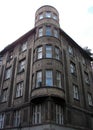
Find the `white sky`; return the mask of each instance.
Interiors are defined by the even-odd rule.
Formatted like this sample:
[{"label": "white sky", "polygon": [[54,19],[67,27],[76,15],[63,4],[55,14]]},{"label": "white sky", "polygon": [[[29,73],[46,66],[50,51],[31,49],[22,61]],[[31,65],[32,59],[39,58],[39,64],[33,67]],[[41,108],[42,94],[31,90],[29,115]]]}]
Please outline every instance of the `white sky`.
[{"label": "white sky", "polygon": [[74,40],[82,47],[84,47],[88,46],[88,48],[92,49],[92,53],[93,51],[93,0],[34,0],[0,0],[0,51],[9,44],[13,42],[19,38],[21,36],[26,33],[34,27],[35,13],[38,8],[44,5],[49,5],[53,6],[57,9],[59,13],[60,23],[60,27]]}]

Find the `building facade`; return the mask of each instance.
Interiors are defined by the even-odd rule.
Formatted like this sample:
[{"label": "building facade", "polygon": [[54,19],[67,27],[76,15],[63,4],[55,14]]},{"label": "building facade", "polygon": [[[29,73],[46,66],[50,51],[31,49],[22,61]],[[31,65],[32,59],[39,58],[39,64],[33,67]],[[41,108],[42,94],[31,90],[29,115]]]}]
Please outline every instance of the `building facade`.
[{"label": "building facade", "polygon": [[59,19],[59,13],[54,7],[46,5],[40,8],[36,11],[35,18],[35,27],[30,31],[8,46],[0,52],[0,129],[8,130],[19,130],[17,129],[24,130],[93,130],[93,73],[91,65],[92,58],[69,36],[60,28]]}]

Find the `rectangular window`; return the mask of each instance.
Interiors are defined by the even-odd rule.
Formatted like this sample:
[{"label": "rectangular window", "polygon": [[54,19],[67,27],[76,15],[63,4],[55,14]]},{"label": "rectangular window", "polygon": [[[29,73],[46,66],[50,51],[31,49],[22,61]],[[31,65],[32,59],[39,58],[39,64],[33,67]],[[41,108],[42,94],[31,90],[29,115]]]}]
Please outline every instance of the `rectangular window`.
[{"label": "rectangular window", "polygon": [[63,109],[61,105],[56,104],[56,123],[59,124],[63,124]]},{"label": "rectangular window", "polygon": [[70,45],[68,49],[69,54],[73,56],[74,54],[73,49]]},{"label": "rectangular window", "polygon": [[53,19],[56,20],[57,20],[57,15],[55,14],[53,14]]},{"label": "rectangular window", "polygon": [[91,107],[93,105],[92,96],[89,92],[88,95],[88,102]]},{"label": "rectangular window", "polygon": [[43,86],[42,85],[42,71],[38,71],[36,74],[36,88],[39,87]]},{"label": "rectangular window", "polygon": [[51,12],[46,12],[46,18],[51,18]]},{"label": "rectangular window", "polygon": [[41,59],[42,57],[42,46],[40,47],[38,47],[37,51],[38,55],[37,53],[37,59]]},{"label": "rectangular window", "polygon": [[0,114],[0,129],[4,128],[4,123],[5,115],[4,114]]},{"label": "rectangular window", "polygon": [[59,60],[60,58],[60,52],[59,48],[55,47],[55,58]]},{"label": "rectangular window", "polygon": [[8,55],[8,61],[12,60],[13,58],[13,51],[10,51]]},{"label": "rectangular window", "polygon": [[89,81],[89,77],[87,72],[83,73],[85,74],[85,81],[88,85],[90,82]]},{"label": "rectangular window", "polygon": [[2,93],[2,102],[6,102],[8,98],[8,88],[7,88],[3,90]]},{"label": "rectangular window", "polygon": [[16,98],[19,97],[23,96],[23,82],[21,82],[17,84],[16,87]]},{"label": "rectangular window", "polygon": [[32,123],[35,124],[40,124],[41,122],[41,104],[39,104],[34,106],[33,105],[33,110],[32,119]]},{"label": "rectangular window", "polygon": [[24,42],[21,46],[21,52],[25,51],[26,49],[27,51],[27,42]]},{"label": "rectangular window", "polygon": [[52,70],[46,70],[46,86],[53,86],[53,74]]},{"label": "rectangular window", "polygon": [[70,64],[70,70],[71,74],[76,74],[76,67],[74,63],[72,61]]},{"label": "rectangular window", "polygon": [[77,85],[73,85],[73,93],[74,99],[77,99],[78,101],[79,97],[79,93],[78,86]]},{"label": "rectangular window", "polygon": [[58,30],[56,29],[54,29],[54,37],[58,38]]},{"label": "rectangular window", "polygon": [[18,127],[20,124],[21,119],[20,121],[21,116],[21,112],[22,111],[18,110],[14,112],[14,116],[13,123],[15,127]]},{"label": "rectangular window", "polygon": [[46,26],[46,34],[47,36],[51,36],[51,27],[50,26]]},{"label": "rectangular window", "polygon": [[0,66],[2,64],[3,58],[0,54]]},{"label": "rectangular window", "polygon": [[39,15],[39,19],[43,19],[43,13],[40,13]]},{"label": "rectangular window", "polygon": [[39,28],[39,37],[43,36],[43,28],[41,28],[43,27]]},{"label": "rectangular window", "polygon": [[26,60],[25,59],[20,61],[19,60],[18,72],[24,72],[25,68],[25,64]]},{"label": "rectangular window", "polygon": [[5,80],[10,78],[11,76],[11,67],[9,68],[7,68],[5,72]]},{"label": "rectangular window", "polygon": [[58,88],[59,88],[63,87],[61,85],[61,73],[57,71],[56,74],[56,84]]},{"label": "rectangular window", "polygon": [[52,58],[52,46],[48,45],[46,45],[46,58]]}]

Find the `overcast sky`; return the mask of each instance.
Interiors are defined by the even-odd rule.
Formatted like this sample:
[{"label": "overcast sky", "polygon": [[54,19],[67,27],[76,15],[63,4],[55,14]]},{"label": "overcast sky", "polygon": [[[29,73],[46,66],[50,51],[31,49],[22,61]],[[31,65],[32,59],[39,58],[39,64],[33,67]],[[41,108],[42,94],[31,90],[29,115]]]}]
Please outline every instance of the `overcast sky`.
[{"label": "overcast sky", "polygon": [[93,0],[0,0],[0,51],[9,44],[10,44],[16,40],[21,36],[26,33],[34,27],[35,13],[38,8],[44,5],[49,5],[53,6],[57,9],[59,13],[60,23],[60,27],[75,41],[82,47],[84,47],[88,46],[92,51],[93,53]]}]

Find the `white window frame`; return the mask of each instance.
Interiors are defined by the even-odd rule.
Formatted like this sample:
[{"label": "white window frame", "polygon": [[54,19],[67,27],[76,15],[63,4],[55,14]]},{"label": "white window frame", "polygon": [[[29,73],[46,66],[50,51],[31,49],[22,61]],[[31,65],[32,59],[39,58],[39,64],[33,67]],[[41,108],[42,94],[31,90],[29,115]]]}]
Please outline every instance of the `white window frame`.
[{"label": "white window frame", "polygon": [[20,110],[16,110],[14,113],[14,121],[13,119],[14,123],[14,126],[17,127],[20,125],[21,121],[21,111]]},{"label": "white window frame", "polygon": [[41,59],[42,57],[42,55],[43,47],[41,46],[37,48],[37,59]]},{"label": "white window frame", "polygon": [[38,71],[36,74],[36,88],[41,87],[42,83],[42,71]]},{"label": "white window frame", "polygon": [[79,89],[77,85],[73,84],[73,95],[74,99],[80,100],[79,99]]},{"label": "white window frame", "polygon": [[46,45],[46,58],[52,58],[52,46],[50,45]]},{"label": "white window frame", "polygon": [[38,104],[34,106],[33,107],[32,119],[32,123],[35,124],[41,124],[41,112],[42,112],[41,108],[42,108],[41,104]]},{"label": "white window frame", "polygon": [[23,82],[24,81],[20,82],[16,85],[16,96],[15,94],[16,98],[23,96],[23,86],[24,86]]},{"label": "white window frame", "polygon": [[25,68],[26,59],[19,61],[18,72],[22,72],[26,69]]},{"label": "white window frame", "polygon": [[55,47],[55,57],[58,61],[60,58],[60,51],[58,47]]},{"label": "white window frame", "polygon": [[61,105],[56,104],[56,123],[62,125],[63,123],[63,109]]},{"label": "white window frame", "polygon": [[4,124],[5,114],[1,113],[0,114],[0,129],[4,128]]},{"label": "white window frame", "polygon": [[46,70],[46,86],[53,86],[53,71],[51,70]]}]

